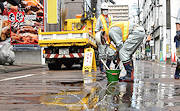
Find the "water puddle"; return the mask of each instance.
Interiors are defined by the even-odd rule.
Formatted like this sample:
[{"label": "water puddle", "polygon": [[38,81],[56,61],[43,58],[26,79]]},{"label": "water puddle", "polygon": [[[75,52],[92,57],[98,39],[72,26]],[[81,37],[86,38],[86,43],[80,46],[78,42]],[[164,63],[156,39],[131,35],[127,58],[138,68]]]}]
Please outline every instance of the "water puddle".
[{"label": "water puddle", "polygon": [[76,91],[68,90],[60,91],[59,93],[55,94],[46,95],[41,97],[41,104],[52,105],[58,105],[64,107],[65,107],[69,110],[94,110],[98,109],[102,110],[104,109],[111,108],[111,109],[118,106],[119,90],[119,86],[117,82],[115,83],[110,83],[106,85],[108,86],[104,86],[105,83],[96,82],[93,86],[84,84],[84,88],[85,89]]},{"label": "water puddle", "polygon": [[[108,82],[107,79],[102,80],[100,76],[93,72],[92,73],[88,72],[84,73],[81,79],[83,81],[70,81],[72,80],[64,81],[57,80],[54,78],[49,80],[49,74],[43,73],[41,78],[38,80],[41,85],[41,92],[43,88],[43,92],[35,93],[31,92],[27,93],[12,93],[17,97],[10,97],[3,100],[9,100],[11,99],[19,101],[8,103],[11,104],[42,104],[48,106],[56,106],[61,107],[66,110],[77,111],[102,111],[100,110],[107,111],[142,111],[160,111],[179,110],[178,108],[180,105],[180,86],[171,81],[167,82],[160,81],[157,79],[169,79],[173,78],[171,74],[167,74],[174,71],[174,69],[166,67],[162,65],[146,64],[144,65],[143,63],[135,66],[135,70],[134,77],[135,77],[134,82]],[[32,86],[38,84],[37,82],[36,84],[32,83],[28,83],[29,87],[29,91],[33,90]],[[123,68],[121,74],[126,74]],[[27,84],[21,84],[22,87]],[[6,95],[1,92],[0,95]],[[152,68],[156,68],[155,70]]]},{"label": "water puddle", "polygon": [[[166,84],[168,83],[158,82],[157,79],[160,78],[170,78],[171,75],[168,75],[161,68],[158,68],[158,71],[154,70],[152,70],[146,69],[150,67],[145,68],[140,70],[138,66],[135,71],[134,78],[135,76],[135,80],[133,83],[129,82],[113,82],[109,83],[106,79],[101,81],[97,81],[97,79],[96,74],[90,73],[84,74],[83,77],[83,83],[79,84],[81,83],[69,83],[69,85],[74,86],[79,85],[81,87],[80,89],[75,91],[70,89],[60,90],[59,93],[53,94],[48,94],[41,97],[41,104],[44,104],[52,106],[54,105],[58,105],[67,109],[68,110],[72,110],[97,111],[103,110],[104,111],[134,111],[155,110],[162,111],[167,109],[170,110],[172,106],[175,107],[179,105],[180,103],[180,86],[176,84],[175,86],[173,82]],[[155,79],[152,81],[147,81],[141,80],[145,78],[150,79]],[[126,73],[122,71],[121,74],[122,74]],[[160,65],[160,66],[164,68],[165,67]],[[162,72],[157,72],[160,70]],[[168,69],[170,72],[171,70]],[[63,83],[66,84],[67,86],[67,83]]]}]

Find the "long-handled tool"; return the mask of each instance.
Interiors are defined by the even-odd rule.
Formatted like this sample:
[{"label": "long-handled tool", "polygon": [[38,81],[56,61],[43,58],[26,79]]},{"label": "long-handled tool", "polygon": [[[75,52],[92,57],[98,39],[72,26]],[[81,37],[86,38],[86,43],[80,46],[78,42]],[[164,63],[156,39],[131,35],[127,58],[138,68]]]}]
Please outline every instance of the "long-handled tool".
[{"label": "long-handled tool", "polygon": [[109,69],[102,59],[101,60],[101,61],[108,70],[109,70]]},{"label": "long-handled tool", "polygon": [[[121,65],[121,61],[120,60],[116,68],[117,70],[118,66],[121,70],[122,69]],[[119,65],[120,63],[120,67]]]}]

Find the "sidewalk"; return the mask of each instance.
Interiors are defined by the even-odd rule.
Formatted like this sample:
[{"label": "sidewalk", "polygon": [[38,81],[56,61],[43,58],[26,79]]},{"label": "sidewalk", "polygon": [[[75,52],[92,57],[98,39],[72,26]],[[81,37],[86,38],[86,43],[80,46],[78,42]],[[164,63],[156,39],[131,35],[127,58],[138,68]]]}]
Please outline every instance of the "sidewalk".
[{"label": "sidewalk", "polygon": [[12,72],[25,70],[34,69],[40,68],[47,67],[47,65],[35,64],[31,64],[21,63],[23,64],[18,64],[10,65],[6,64],[4,65],[0,65],[0,74],[3,73],[7,73]]}]

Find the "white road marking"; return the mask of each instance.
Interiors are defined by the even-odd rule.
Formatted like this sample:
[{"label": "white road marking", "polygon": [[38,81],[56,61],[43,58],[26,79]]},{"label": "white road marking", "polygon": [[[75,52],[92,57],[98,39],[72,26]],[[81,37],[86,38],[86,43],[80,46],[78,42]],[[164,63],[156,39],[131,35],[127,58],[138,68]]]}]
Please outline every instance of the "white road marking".
[{"label": "white road marking", "polygon": [[20,76],[9,78],[4,79],[0,80],[0,83],[2,81],[6,81],[16,79],[28,77],[35,75],[36,74],[27,74],[29,75]]}]

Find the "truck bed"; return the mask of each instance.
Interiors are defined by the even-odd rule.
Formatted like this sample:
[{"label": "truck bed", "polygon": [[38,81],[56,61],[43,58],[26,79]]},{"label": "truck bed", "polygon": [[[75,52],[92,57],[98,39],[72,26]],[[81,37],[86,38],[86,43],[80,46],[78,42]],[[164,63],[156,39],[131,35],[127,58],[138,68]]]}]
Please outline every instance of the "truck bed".
[{"label": "truck bed", "polygon": [[41,47],[56,46],[54,47],[59,46],[86,46],[84,45],[95,47],[93,48],[97,48],[95,37],[90,33],[86,31],[67,31],[51,32],[43,32],[39,31],[38,35],[38,39],[39,39],[38,43]]}]

